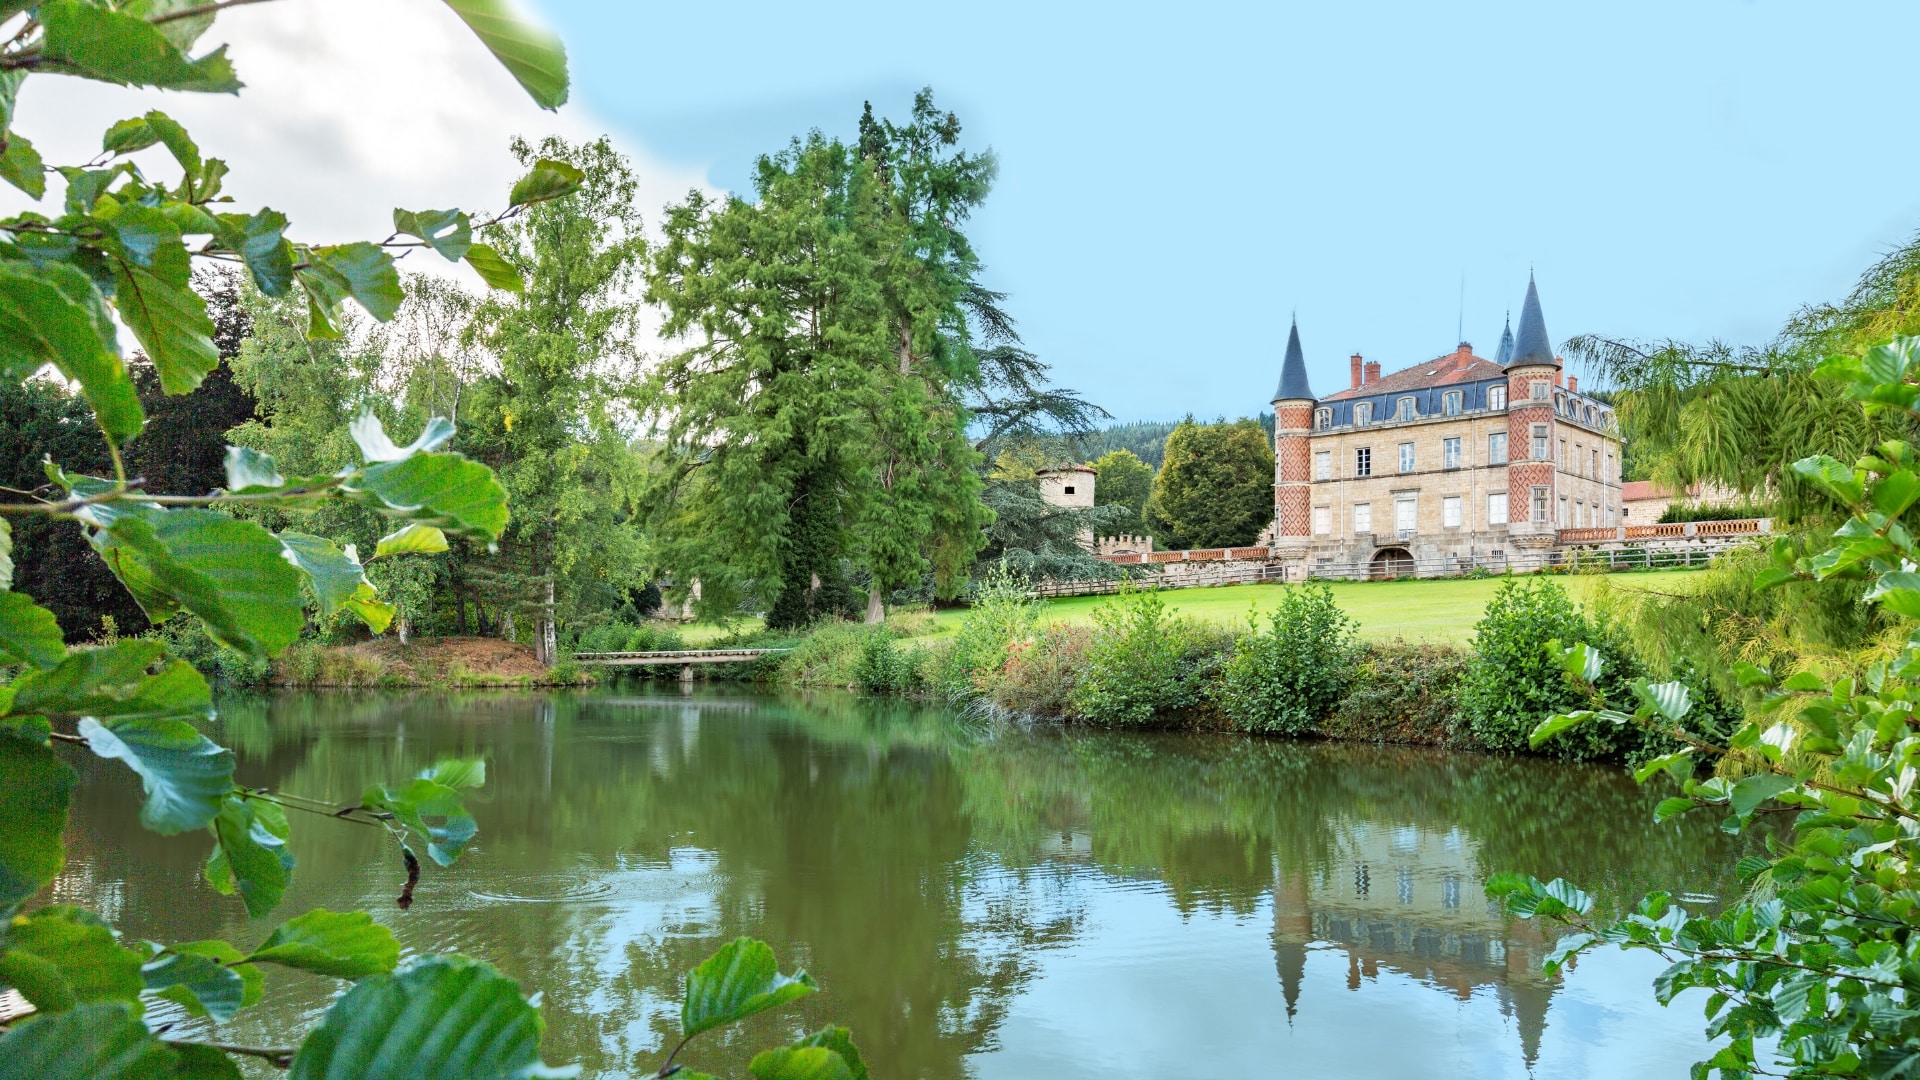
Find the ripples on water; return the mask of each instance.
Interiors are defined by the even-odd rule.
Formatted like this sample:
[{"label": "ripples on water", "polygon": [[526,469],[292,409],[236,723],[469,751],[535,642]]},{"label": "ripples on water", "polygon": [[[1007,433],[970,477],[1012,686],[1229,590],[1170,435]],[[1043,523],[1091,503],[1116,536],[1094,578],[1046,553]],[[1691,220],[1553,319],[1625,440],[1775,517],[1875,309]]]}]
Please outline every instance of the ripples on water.
[{"label": "ripples on water", "polygon": [[[769,939],[787,966],[807,966],[828,992],[691,1053],[695,1066],[739,1073],[750,1051],[831,1021],[850,1024],[879,1077],[1344,1076],[1680,1077],[1704,1053],[1697,1002],[1653,1005],[1649,957],[1597,954],[1560,982],[1538,974],[1546,942],[1532,926],[1510,924],[1486,901],[1481,882],[1495,869],[1574,878],[1617,907],[1656,884],[1705,903],[1726,892],[1738,850],[1707,823],[1649,824],[1653,800],[1615,770],[1420,751],[1210,737],[984,729],[935,709],[834,699],[625,693],[575,696],[295,696],[227,702],[217,736],[238,750],[242,781],[335,800],[453,754],[486,756],[489,784],[473,805],[482,833],[459,866],[428,871],[410,912],[393,906],[403,872],[378,833],[320,821],[296,822],[297,880],[280,912],[363,907],[394,928],[409,955],[458,950],[489,960],[543,996],[550,1060],[585,1063],[587,1076],[649,1074],[676,1018],[682,972],[739,933]],[[267,931],[199,882],[202,842],[140,832],[130,778],[94,765],[79,796],[69,864],[52,897],[101,910],[137,938],[255,942]],[[313,1022],[337,988],[327,981],[276,972],[268,1001],[220,1031],[231,1041],[259,1041]],[[164,1004],[152,1016],[199,1030]]]}]

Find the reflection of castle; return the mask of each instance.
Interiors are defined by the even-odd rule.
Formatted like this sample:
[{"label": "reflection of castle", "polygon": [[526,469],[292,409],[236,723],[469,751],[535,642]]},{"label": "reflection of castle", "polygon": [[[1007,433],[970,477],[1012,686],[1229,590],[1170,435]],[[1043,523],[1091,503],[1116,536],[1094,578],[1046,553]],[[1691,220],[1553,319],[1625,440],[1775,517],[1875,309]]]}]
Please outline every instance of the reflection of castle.
[{"label": "reflection of castle", "polygon": [[1296,1014],[1309,950],[1337,950],[1347,955],[1347,989],[1356,991],[1386,968],[1466,1000],[1480,987],[1490,987],[1518,1028],[1523,1056],[1530,1068],[1538,1054],[1553,985],[1540,969],[1546,942],[1526,923],[1511,923],[1484,893],[1470,841],[1456,828],[1443,833],[1408,825],[1388,827],[1361,822],[1349,830],[1346,860],[1315,870],[1275,871],[1273,947],[1289,1020]]}]

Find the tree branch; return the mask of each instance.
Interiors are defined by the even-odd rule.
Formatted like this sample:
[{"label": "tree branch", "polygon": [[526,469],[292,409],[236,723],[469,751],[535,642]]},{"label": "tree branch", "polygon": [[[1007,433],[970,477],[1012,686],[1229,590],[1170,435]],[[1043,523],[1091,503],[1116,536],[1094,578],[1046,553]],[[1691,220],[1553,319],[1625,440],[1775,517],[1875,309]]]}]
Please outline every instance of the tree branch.
[{"label": "tree branch", "polygon": [[147,20],[151,25],[158,25],[178,20],[196,17],[201,15],[214,14],[229,8],[272,1],[270,0],[219,0],[169,12],[152,17]]}]

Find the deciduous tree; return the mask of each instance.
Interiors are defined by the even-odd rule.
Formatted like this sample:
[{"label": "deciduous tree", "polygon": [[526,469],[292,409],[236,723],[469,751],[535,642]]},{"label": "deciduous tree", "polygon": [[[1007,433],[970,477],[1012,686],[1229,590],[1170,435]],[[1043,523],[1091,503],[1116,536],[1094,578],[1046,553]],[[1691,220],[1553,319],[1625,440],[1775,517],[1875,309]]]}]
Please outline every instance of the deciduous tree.
[{"label": "deciduous tree", "polygon": [[1150,509],[1159,546],[1205,548],[1251,544],[1273,519],[1274,455],[1260,424],[1252,419],[1202,425],[1186,419],[1168,436],[1164,464],[1153,482]]}]

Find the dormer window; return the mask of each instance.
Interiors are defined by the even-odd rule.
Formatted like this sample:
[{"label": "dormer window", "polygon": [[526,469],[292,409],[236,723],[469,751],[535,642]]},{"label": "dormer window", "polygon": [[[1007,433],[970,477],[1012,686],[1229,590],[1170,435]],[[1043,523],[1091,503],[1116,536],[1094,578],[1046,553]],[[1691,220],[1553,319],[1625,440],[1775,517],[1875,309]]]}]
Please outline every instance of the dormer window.
[{"label": "dormer window", "polygon": [[1443,414],[1449,416],[1455,416],[1460,414],[1462,410],[1462,393],[1458,391],[1451,391],[1443,395]]},{"label": "dormer window", "polygon": [[1492,386],[1487,389],[1487,409],[1492,410],[1503,410],[1506,406],[1507,391],[1505,386]]},{"label": "dormer window", "polygon": [[1320,430],[1328,430],[1332,425],[1332,410],[1327,408],[1316,409],[1315,416],[1315,429]]},{"label": "dormer window", "polygon": [[1358,426],[1363,426],[1372,422],[1372,402],[1361,402],[1354,405],[1354,423]]},{"label": "dormer window", "polygon": [[1405,421],[1414,419],[1416,415],[1416,405],[1414,397],[1402,397],[1397,401],[1396,420]]},{"label": "dormer window", "polygon": [[1589,426],[1593,426],[1595,422],[1595,413],[1591,406],[1584,407],[1584,422]]}]

